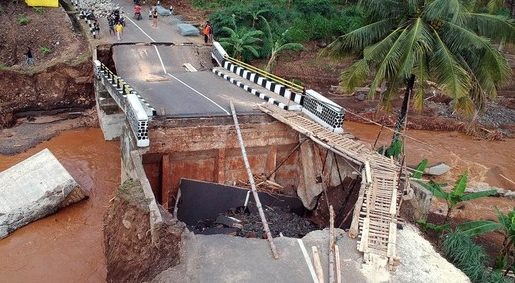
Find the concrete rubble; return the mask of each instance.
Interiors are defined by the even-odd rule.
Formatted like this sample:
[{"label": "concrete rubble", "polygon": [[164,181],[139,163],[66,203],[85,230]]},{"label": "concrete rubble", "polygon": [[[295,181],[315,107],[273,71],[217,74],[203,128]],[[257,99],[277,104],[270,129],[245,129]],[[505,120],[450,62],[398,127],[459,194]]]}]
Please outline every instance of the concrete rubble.
[{"label": "concrete rubble", "polygon": [[62,165],[48,149],[45,149],[36,154],[0,173],[0,239],[5,237],[17,229],[34,221],[53,213],[62,208],[86,198],[86,195],[79,185]]}]

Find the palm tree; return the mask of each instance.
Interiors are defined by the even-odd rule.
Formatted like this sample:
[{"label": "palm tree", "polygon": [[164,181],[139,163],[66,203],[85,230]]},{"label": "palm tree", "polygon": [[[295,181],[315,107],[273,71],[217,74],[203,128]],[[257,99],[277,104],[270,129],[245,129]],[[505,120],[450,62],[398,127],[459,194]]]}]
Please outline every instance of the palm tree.
[{"label": "palm tree", "polygon": [[387,110],[391,109],[390,100],[402,86],[406,86],[402,110],[397,126],[399,131],[404,122],[404,118],[410,96],[414,90],[414,106],[421,110],[423,106],[424,90],[428,81],[434,82],[444,93],[453,99],[455,108],[467,114],[474,114],[483,107],[486,98],[495,96],[499,85],[511,77],[511,68],[502,54],[492,46],[491,40],[514,40],[515,29],[511,21],[503,17],[499,16],[474,12],[472,1],[459,0],[361,0],[360,5],[370,13],[371,23],[338,38],[325,49],[321,54],[337,58],[358,52],[361,58],[342,73],[342,86],[351,92],[356,87],[362,85],[371,77],[369,97],[373,98],[377,88],[384,83],[387,89],[382,95],[383,104]]},{"label": "palm tree", "polygon": [[250,30],[243,28],[237,28],[233,29],[228,27],[222,27],[222,31],[228,34],[228,37],[224,37],[219,39],[220,44],[226,49],[227,49],[231,56],[239,60],[243,59],[246,52],[249,52],[256,57],[260,57],[258,51],[260,49],[259,42],[261,41],[260,36],[262,36],[263,32],[255,30]]}]

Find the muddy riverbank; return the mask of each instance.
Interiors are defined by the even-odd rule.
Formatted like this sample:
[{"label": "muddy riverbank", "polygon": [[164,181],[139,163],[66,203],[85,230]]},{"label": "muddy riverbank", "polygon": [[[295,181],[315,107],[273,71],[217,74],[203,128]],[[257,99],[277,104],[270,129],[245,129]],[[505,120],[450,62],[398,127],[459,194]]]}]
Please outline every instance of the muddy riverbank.
[{"label": "muddy riverbank", "polygon": [[57,158],[83,188],[89,192],[90,198],[79,203],[66,208],[53,215],[37,221],[18,230],[8,237],[0,241],[0,282],[104,282],[106,275],[105,259],[103,249],[103,217],[108,205],[109,200],[114,196],[114,191],[120,181],[120,154],[118,142],[105,142],[101,130],[97,128],[82,128],[64,132],[48,141],[44,142],[25,152],[14,156],[8,156],[0,155],[0,172],[44,148],[49,148]]}]

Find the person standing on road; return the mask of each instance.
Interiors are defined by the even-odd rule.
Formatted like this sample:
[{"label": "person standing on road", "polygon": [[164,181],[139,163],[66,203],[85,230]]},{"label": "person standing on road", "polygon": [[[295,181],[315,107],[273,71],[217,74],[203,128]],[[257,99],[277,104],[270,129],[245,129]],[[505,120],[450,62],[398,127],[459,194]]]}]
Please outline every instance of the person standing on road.
[{"label": "person standing on road", "polygon": [[119,22],[117,22],[114,28],[115,28],[116,36],[117,34],[117,38],[120,42],[121,38],[121,34],[123,33],[123,25]]},{"label": "person standing on road", "polygon": [[110,35],[115,35],[116,33],[114,29],[115,23],[114,17],[111,15],[109,15],[107,19],[108,20],[109,30]]},{"label": "person standing on road", "polygon": [[212,42],[212,27],[210,23],[210,21],[207,21],[205,26],[203,30],[204,37],[204,41],[206,45],[211,39]]},{"label": "person standing on road", "polygon": [[33,55],[30,47],[28,47],[26,54],[25,52],[26,58],[27,65],[34,65]]},{"label": "person standing on road", "polygon": [[158,22],[158,15],[157,8],[156,6],[152,12],[152,22],[153,20],[152,25],[153,27],[157,28]]}]

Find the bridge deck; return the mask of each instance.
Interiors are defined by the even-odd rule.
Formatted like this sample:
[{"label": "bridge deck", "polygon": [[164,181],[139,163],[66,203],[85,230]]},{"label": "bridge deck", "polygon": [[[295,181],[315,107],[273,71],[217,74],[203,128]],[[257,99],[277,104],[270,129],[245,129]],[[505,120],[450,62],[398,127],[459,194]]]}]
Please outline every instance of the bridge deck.
[{"label": "bridge deck", "polygon": [[[241,109],[240,113],[261,113],[256,108],[256,104],[262,103],[263,101],[238,87],[228,83],[207,69],[207,63],[199,61],[198,50],[195,46],[165,46],[143,45],[121,45],[113,47],[113,58],[116,63],[117,73],[157,110],[158,116],[188,116],[199,117],[223,115],[230,115],[229,101],[231,101]],[[189,72],[181,65],[188,62],[200,72]]]}]

